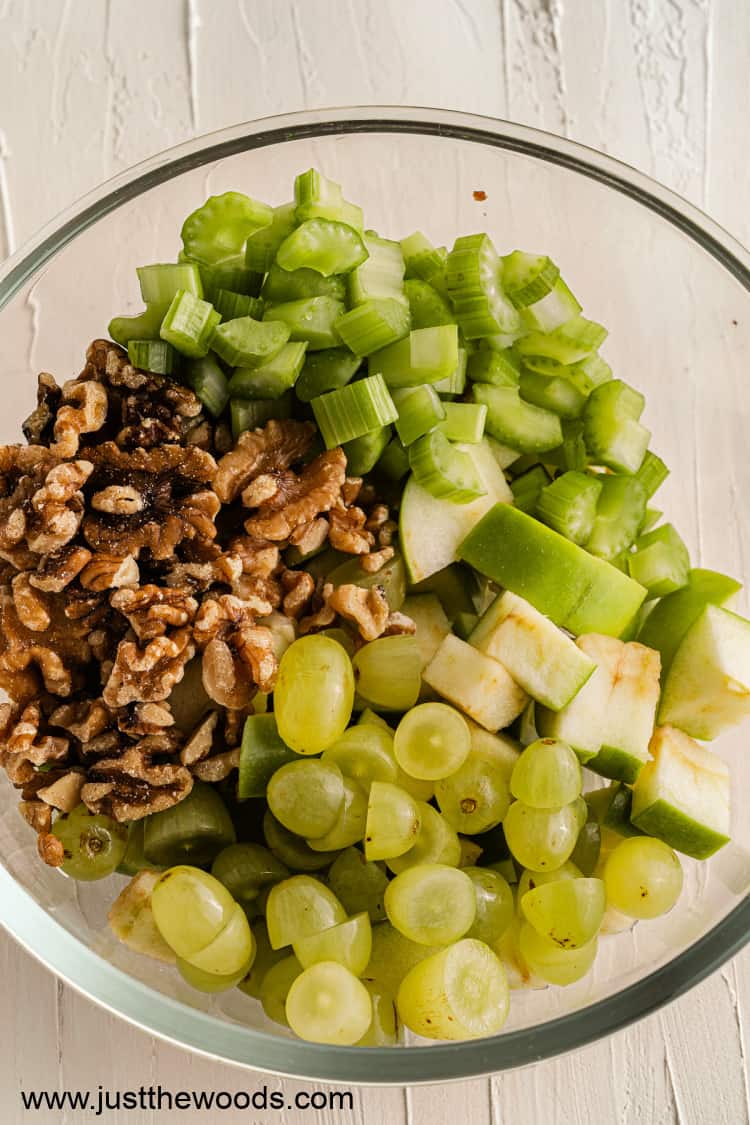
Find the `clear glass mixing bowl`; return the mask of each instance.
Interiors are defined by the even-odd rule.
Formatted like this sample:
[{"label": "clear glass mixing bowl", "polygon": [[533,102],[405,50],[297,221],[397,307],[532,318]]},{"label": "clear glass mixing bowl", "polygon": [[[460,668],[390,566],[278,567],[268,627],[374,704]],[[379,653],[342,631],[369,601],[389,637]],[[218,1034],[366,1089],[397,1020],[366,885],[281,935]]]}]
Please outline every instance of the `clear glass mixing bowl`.
[{"label": "clear glass mixing bowl", "polygon": [[[345,185],[347,196],[364,206],[368,224],[394,237],[422,228],[433,240],[450,244],[456,234],[486,229],[503,250],[519,247],[543,250],[555,259],[588,313],[611,329],[604,351],[616,374],[644,391],[655,447],[673,469],[658,502],[676,520],[696,563],[750,579],[749,454],[750,254],[688,203],[624,165],[565,140],[500,121],[435,110],[365,108],[309,112],[238,126],[173,149],[106,184],[47,227],[32,245],[0,269],[0,441],[14,442],[34,402],[35,374],[45,368],[62,380],[79,373],[88,341],[105,333],[110,316],[139,308],[135,266],[175,258],[181,219],[208,195],[234,187],[276,204],[287,201],[295,173],[314,164]],[[720,739],[716,748],[733,766],[735,842],[706,865],[686,861],[686,890],[678,907],[665,919],[639,924],[632,932],[603,939],[595,971],[574,987],[513,994],[511,1016],[502,1035],[477,1042],[367,1050],[318,1046],[295,1041],[264,1019],[258,1005],[235,990],[214,1000],[192,991],[172,971],[115,945],[105,929],[106,908],[116,892],[115,883],[76,885],[36,860],[34,836],[17,814],[15,795],[4,780],[0,789],[0,921],[39,959],[86,995],[153,1033],[213,1056],[284,1074],[348,1082],[416,1083],[477,1075],[531,1062],[583,1044],[639,1018],[702,979],[744,945],[750,924],[749,821],[740,800],[750,788],[750,760],[739,734]]]}]

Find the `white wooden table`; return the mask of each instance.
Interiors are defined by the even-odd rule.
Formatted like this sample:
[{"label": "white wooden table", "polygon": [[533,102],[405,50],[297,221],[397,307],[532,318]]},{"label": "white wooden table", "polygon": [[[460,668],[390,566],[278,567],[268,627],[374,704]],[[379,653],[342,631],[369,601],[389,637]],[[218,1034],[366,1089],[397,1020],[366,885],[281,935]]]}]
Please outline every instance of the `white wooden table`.
[{"label": "white wooden table", "polygon": [[[305,107],[365,103],[432,105],[500,116],[559,132],[628,161],[689,197],[746,243],[750,243],[750,176],[747,72],[750,65],[750,4],[732,0],[159,0],[0,0],[0,257],[17,247],[60,209],[116,171],[183,139],[246,119]],[[671,1007],[598,1045],[524,1071],[441,1088],[357,1091],[354,1112],[322,1111],[320,1121],[394,1125],[489,1125],[748,1125],[747,1009],[750,1002],[750,955],[748,951]],[[0,936],[1,1015],[0,1120],[5,1125],[31,1121],[83,1122],[90,1114],[27,1114],[19,1107],[18,1088],[123,1089],[160,1082],[163,1087],[223,1090],[259,1088],[264,1077],[188,1056],[110,1016],[57,981],[6,937]],[[101,1118],[113,1125],[176,1121],[271,1121],[298,1125],[316,1115],[292,1109],[268,1113],[112,1112]],[[268,1080],[289,1101],[303,1084]]]}]

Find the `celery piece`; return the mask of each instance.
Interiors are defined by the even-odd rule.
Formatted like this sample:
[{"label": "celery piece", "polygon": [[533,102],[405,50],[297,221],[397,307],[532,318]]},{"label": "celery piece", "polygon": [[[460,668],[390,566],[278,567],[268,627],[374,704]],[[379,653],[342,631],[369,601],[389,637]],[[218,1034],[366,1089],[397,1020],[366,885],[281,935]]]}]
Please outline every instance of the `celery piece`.
[{"label": "celery piece", "polygon": [[436,429],[418,439],[408,449],[410,467],[418,484],[434,497],[460,504],[468,503],[487,493],[469,456]]},{"label": "celery piece", "polygon": [[326,277],[308,267],[289,271],[274,263],[270,267],[262,287],[261,294],[265,301],[271,304],[282,303],[322,296],[331,297],[339,301],[345,301],[347,289],[345,277],[334,275]]},{"label": "celery piece", "polygon": [[274,212],[269,205],[256,201],[241,193],[229,191],[217,196],[212,196],[184,221],[181,233],[185,253],[192,259],[212,265],[240,255],[244,250],[248,237],[257,231],[271,224]]},{"label": "celery piece", "polygon": [[452,302],[455,316],[466,338],[472,339],[495,334],[513,332],[520,324],[519,314],[504,294],[500,279],[500,263],[493,243],[485,233],[458,238],[446,261],[446,287]]},{"label": "celery piece", "polygon": [[405,275],[407,279],[416,278],[427,282],[442,292],[444,288],[445,274],[445,267],[447,259],[447,251],[445,247],[435,248],[425,235],[418,231],[400,241],[405,263]]},{"label": "celery piece", "polygon": [[643,463],[651,433],[639,422],[645,403],[644,396],[621,380],[612,380],[595,387],[588,398],[583,412],[584,438],[592,463],[604,465],[616,472],[635,474]]},{"label": "celery piece", "polygon": [[230,399],[230,414],[233,436],[236,441],[240,434],[245,431],[261,427],[272,419],[283,419],[291,416],[292,402],[292,394],[288,392],[277,399],[254,400],[235,398]]},{"label": "celery piece", "polygon": [[628,556],[629,573],[634,579],[647,588],[650,596],[661,597],[674,592],[687,585],[690,568],[689,554],[686,546],[672,524],[667,523],[656,529],[639,536],[635,543],[636,552]]},{"label": "celery piece", "polygon": [[264,310],[264,321],[282,321],[288,328],[289,338],[293,341],[306,341],[310,351],[326,349],[340,344],[335,326],[339,321],[344,310],[344,303],[330,297],[322,296],[276,304]]},{"label": "celery piece", "polygon": [[192,389],[209,412],[214,418],[218,418],[223,412],[229,400],[229,392],[227,380],[222,370],[216,361],[210,355],[195,359],[188,364],[184,375],[185,381]]},{"label": "celery piece", "polygon": [[204,296],[200,272],[197,263],[184,261],[179,263],[147,265],[136,269],[143,301],[148,306],[152,304],[169,306],[177,290],[187,291],[200,298]]},{"label": "celery piece", "polygon": [[521,510],[530,514],[535,512],[541,492],[550,482],[549,474],[542,465],[536,464],[514,478],[510,485],[514,500],[514,505]]},{"label": "celery piece", "polygon": [[459,346],[456,366],[451,375],[432,384],[434,389],[443,397],[453,396],[462,394],[465,389],[468,352],[466,348]]},{"label": "celery piece", "polygon": [[288,342],[267,362],[255,367],[246,367],[240,366],[235,369],[229,384],[230,395],[237,398],[260,399],[277,399],[294,385],[302,369],[307,345],[303,342]]},{"label": "celery piece", "polygon": [[602,484],[590,538],[586,541],[586,549],[591,553],[610,562],[634,542],[646,511],[646,494],[642,486],[634,477],[603,474],[596,478]]},{"label": "celery piece", "polygon": [[171,345],[162,340],[142,340],[130,339],[127,344],[128,356],[132,365],[138,369],[164,375],[172,374],[176,366],[177,356]]},{"label": "celery piece", "polygon": [[607,330],[601,325],[577,314],[548,333],[535,331],[521,337],[516,343],[517,351],[523,356],[527,355],[548,357],[564,364],[573,364],[597,349],[607,337]]},{"label": "celery piece", "polygon": [[363,215],[360,208],[344,200],[340,185],[328,179],[313,168],[296,176],[294,187],[295,191],[296,215],[297,222],[301,223],[308,220],[319,218],[345,223],[361,232],[363,228]]},{"label": "celery piece", "polygon": [[521,372],[520,360],[511,348],[499,351],[483,348],[474,352],[468,357],[467,366],[467,376],[470,381],[475,382],[492,384],[500,386],[518,386]]},{"label": "celery piece", "polygon": [[376,468],[392,481],[400,481],[409,471],[409,465],[408,454],[398,438],[393,437],[381,455]]},{"label": "celery piece", "polygon": [[514,387],[476,383],[472,385],[472,401],[486,405],[487,409],[486,430],[499,441],[523,453],[535,453],[555,448],[561,444],[563,435],[559,419],[557,415],[521,400],[518,389]]},{"label": "celery piece", "polygon": [[264,301],[259,298],[225,289],[217,289],[212,302],[224,321],[228,321],[242,317],[249,316],[260,321],[264,310]]},{"label": "celery piece", "polygon": [[368,365],[370,372],[380,372],[389,386],[393,388],[412,387],[430,383],[436,383],[451,376],[455,370],[458,362],[458,330],[455,324],[412,330],[408,337],[384,348],[369,356]]},{"label": "celery piece", "polygon": [[404,289],[409,305],[411,317],[412,328],[417,329],[451,324],[455,323],[455,318],[447,301],[439,292],[428,283],[416,278],[404,281]]},{"label": "celery piece", "polygon": [[270,224],[249,235],[245,248],[245,263],[251,270],[266,273],[272,266],[279,248],[283,241],[296,227],[296,203],[287,203],[274,208]]},{"label": "celery piece", "polygon": [[368,252],[363,240],[356,230],[344,223],[318,218],[302,222],[282,243],[277,253],[276,262],[283,269],[291,271],[303,268],[310,269],[324,276],[348,274],[367,259]]},{"label": "celery piece", "polygon": [[443,433],[445,437],[452,441],[474,444],[482,440],[484,433],[487,412],[487,408],[482,404],[448,402],[444,404],[445,416],[444,420],[438,423],[438,430]]},{"label": "celery piece", "polygon": [[536,507],[537,518],[573,542],[583,546],[591,536],[597,511],[597,503],[602,490],[602,482],[590,475],[574,471],[564,473],[542,489]]},{"label": "celery piece", "polygon": [[429,384],[419,386],[402,388],[393,390],[392,395],[398,414],[395,425],[400,440],[404,446],[408,446],[416,440],[431,430],[446,417],[446,410],[437,393]]},{"label": "celery piece", "polygon": [[276,319],[265,319],[259,322],[250,317],[241,317],[221,324],[216,327],[211,338],[211,347],[222,360],[231,366],[254,368],[267,363],[283,348],[289,338],[289,330],[286,324]]},{"label": "celery piece", "polygon": [[583,376],[565,376],[566,368],[562,368],[563,374],[545,374],[529,369],[524,365],[521,373],[519,387],[521,397],[526,401],[555,413],[562,418],[573,419],[580,416],[592,387]]},{"label": "celery piece", "polygon": [[302,371],[295,385],[295,392],[301,402],[309,403],[315,397],[343,386],[350,382],[361,365],[361,359],[353,354],[348,348],[339,347],[322,350],[307,355]]},{"label": "celery piece", "polygon": [[545,453],[545,462],[565,470],[573,470],[580,471],[587,467],[589,459],[583,435],[583,423],[578,420],[571,420],[561,419],[562,439],[561,445]]},{"label": "celery piece", "polygon": [[312,400],[311,404],[315,418],[326,446],[330,449],[395,421],[398,413],[382,376],[376,374],[327,393]]},{"label": "celery piece", "polygon": [[349,300],[350,306],[357,306],[371,299],[392,298],[407,303],[404,291],[404,260],[399,243],[380,238],[368,232],[364,236],[364,243],[368,253],[368,258],[348,275]]},{"label": "celery piece", "polygon": [[172,301],[161,325],[160,336],[183,354],[193,357],[203,357],[208,353],[211,337],[220,320],[220,314],[207,302],[183,290],[178,290]]},{"label": "celery piece", "polygon": [[649,507],[646,510],[643,521],[639,530],[639,534],[642,535],[654,528],[664,514],[661,510]]},{"label": "celery piece", "polygon": [[[222,289],[255,297],[258,296],[263,279],[263,274],[249,269],[245,263],[244,254],[213,265],[197,262],[200,274],[204,299],[213,304],[217,292]],[[184,253],[180,252],[179,261],[191,261]]]},{"label": "celery piece", "polygon": [[347,460],[347,471],[349,475],[362,476],[370,472],[378,461],[389,443],[392,432],[390,425],[386,425],[344,443],[343,447]]},{"label": "celery piece", "polygon": [[391,298],[384,299],[371,299],[339,316],[335,323],[335,329],[339,337],[356,356],[368,356],[407,336],[410,330],[410,319],[408,307],[398,300]]},{"label": "celery piece", "polygon": [[115,317],[109,322],[108,330],[110,337],[121,346],[126,347],[131,339],[144,340],[158,340],[160,336],[160,330],[162,322],[171,302],[165,304],[154,304],[150,305],[138,315],[126,317]]},{"label": "celery piece", "polygon": [[572,365],[575,370],[581,372],[589,381],[595,387],[609,381],[613,378],[611,367],[601,357],[596,351],[581,359],[574,365]]},{"label": "celery piece", "polygon": [[652,497],[668,476],[670,471],[662,460],[651,451],[647,449],[640,467],[634,475],[644,487],[648,500]]},{"label": "celery piece", "polygon": [[549,257],[516,250],[501,259],[502,277],[503,286],[507,295],[514,306],[520,309],[538,302],[551,292],[559,276],[559,269]]},{"label": "celery piece", "polygon": [[521,310],[521,320],[524,331],[550,333],[581,313],[582,307],[561,277],[556,282],[549,293],[531,305]]}]

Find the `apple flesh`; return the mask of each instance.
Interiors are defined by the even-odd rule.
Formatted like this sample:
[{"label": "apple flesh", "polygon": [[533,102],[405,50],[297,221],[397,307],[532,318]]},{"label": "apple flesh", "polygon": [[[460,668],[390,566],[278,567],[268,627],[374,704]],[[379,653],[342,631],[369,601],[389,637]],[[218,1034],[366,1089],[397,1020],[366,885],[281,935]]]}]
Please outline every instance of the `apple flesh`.
[{"label": "apple flesh", "polygon": [[527,695],[499,662],[481,652],[452,634],[448,634],[444,639],[423,674],[423,680],[440,695],[462,710],[484,728],[493,732],[508,726],[522,711],[528,701]]},{"label": "apple flesh", "polygon": [[451,632],[451,625],[439,599],[435,594],[428,593],[408,596],[401,607],[403,613],[414,621],[416,628],[415,637],[424,669],[435,654],[445,636]]}]

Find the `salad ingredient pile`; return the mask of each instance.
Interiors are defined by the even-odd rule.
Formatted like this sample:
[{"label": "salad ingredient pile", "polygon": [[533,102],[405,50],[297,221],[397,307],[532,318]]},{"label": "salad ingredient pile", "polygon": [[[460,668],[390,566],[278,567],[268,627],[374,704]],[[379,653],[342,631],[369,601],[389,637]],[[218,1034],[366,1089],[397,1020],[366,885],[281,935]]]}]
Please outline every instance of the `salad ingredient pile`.
[{"label": "salad ingredient pile", "polygon": [[692,566],[683,539],[650,503],[668,473],[642,421],[644,395],[613,374],[599,352],[607,330],[587,317],[550,257],[516,250],[500,257],[487,233],[459,237],[449,252],[417,232],[395,242],[371,230],[338,185],[312,169],[296,177],[293,201],[274,208],[235,191],[212,197],[185,220],[177,261],[138,269],[144,311],[112,320],[107,339],[92,342],[82,374],[61,386],[44,372],[22,444],[0,448],[0,685],[12,700],[0,708],[1,759],[46,863],[79,880],[129,876],[110,912],[110,928],[130,948],[172,965],[193,988],[213,993],[236,987],[261,1003],[268,1018],[315,1042],[369,1046],[396,1044],[401,1024],[422,1037],[454,1040],[492,1035],[504,1026],[511,988],[572,985],[592,968],[600,938],[666,913],[680,898],[684,859],[704,861],[730,839],[729,767],[707,744],[750,712],[750,623],[731,611],[739,582]]}]

